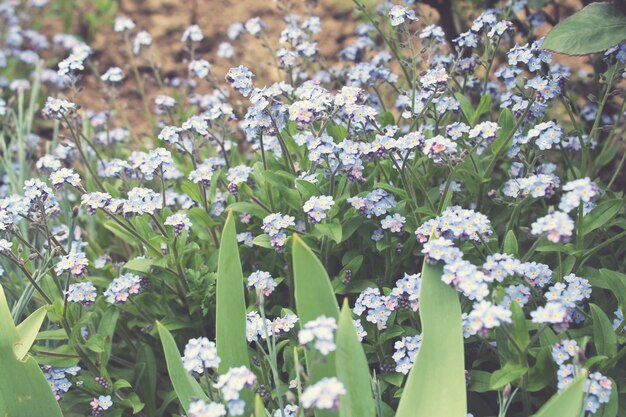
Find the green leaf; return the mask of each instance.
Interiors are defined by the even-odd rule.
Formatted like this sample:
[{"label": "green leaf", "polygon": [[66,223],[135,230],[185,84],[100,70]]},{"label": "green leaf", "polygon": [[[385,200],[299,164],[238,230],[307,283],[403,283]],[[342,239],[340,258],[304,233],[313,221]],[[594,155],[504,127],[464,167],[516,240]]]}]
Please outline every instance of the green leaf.
[{"label": "green leaf", "polygon": [[522,350],[526,348],[530,340],[525,315],[521,306],[516,302],[512,302],[510,308],[512,313],[512,317],[513,323],[510,327],[510,331],[514,339],[518,345]]},{"label": "green leaf", "polygon": [[347,131],[346,127],[340,125],[330,124],[329,124],[326,129],[329,135],[333,138],[335,142],[339,142],[346,138],[347,136],[348,131]]},{"label": "green leaf", "polygon": [[469,387],[470,391],[481,393],[491,391],[491,374],[488,372],[477,370],[473,370],[469,372],[471,383]]},{"label": "green leaf", "polygon": [[148,416],[155,415],[156,411],[157,370],[156,363],[156,359],[152,348],[147,344],[142,344],[138,351],[135,369],[135,373],[136,379],[134,383],[135,390],[145,405],[145,411]]},{"label": "green leaf", "polygon": [[339,244],[342,240],[342,226],[340,223],[336,223],[319,223],[315,225],[315,230],[320,234],[329,238]]},{"label": "green leaf", "polygon": [[[327,273],[322,264],[312,251],[297,234],[294,234],[292,251],[295,289],[295,299],[301,326],[323,315],[337,319],[339,315],[339,310],[330,280]],[[334,352],[328,355],[323,363],[312,366],[311,355],[307,352],[306,359],[310,369],[312,381],[315,382],[324,377],[335,376],[336,372]]]},{"label": "green leaf", "polygon": [[514,256],[517,256],[518,252],[518,244],[516,236],[514,231],[513,230],[509,230],[506,235],[505,238],[503,248],[504,253],[507,253]]},{"label": "green leaf", "polygon": [[[0,286],[0,416],[34,416],[63,417],[60,408],[37,362],[31,357],[26,355],[19,361],[14,351],[14,346],[19,343],[23,346],[32,345],[32,329],[39,320],[40,312],[21,329],[28,340],[21,340],[21,335],[13,322],[8,304],[2,286]],[[17,350],[23,352],[23,347]]]},{"label": "green leaf", "polygon": [[18,360],[22,360],[26,355],[32,346],[37,337],[39,331],[46,316],[46,307],[40,307],[26,318],[16,327],[19,334],[19,341],[14,344],[14,353]]},{"label": "green leaf", "polygon": [[352,314],[346,298],[338,322],[336,341],[336,357],[337,377],[345,386],[347,394],[342,397],[340,403],[340,417],[376,417],[376,412],[375,402],[372,393],[371,377],[366,356],[356,333],[352,319]]},{"label": "green leaf", "polygon": [[504,109],[500,114],[498,121],[499,130],[496,141],[490,146],[495,156],[503,155],[509,149],[512,144],[513,138],[511,133],[515,127],[516,123],[513,113],[508,109]]},{"label": "green leaf", "polygon": [[570,386],[561,392],[554,395],[533,417],[579,417],[581,413],[583,405],[583,399],[584,393],[583,391],[585,378],[581,376],[576,379]]},{"label": "green leaf", "polygon": [[592,231],[597,229],[605,225],[624,208],[624,199],[612,199],[603,201],[596,207],[583,217],[583,234],[586,235]]},{"label": "green leaf", "polygon": [[477,123],[481,116],[490,112],[491,108],[492,100],[491,94],[482,96],[479,104],[473,116],[471,124],[473,127]]},{"label": "green leaf", "polygon": [[539,391],[545,388],[553,379],[555,371],[555,367],[551,352],[551,347],[546,346],[540,349],[536,358],[535,365],[529,370],[528,377],[528,382],[526,386],[526,389],[531,392]]},{"label": "green leaf", "polygon": [[594,304],[590,304],[590,307],[593,324],[594,344],[599,355],[603,355],[609,357],[615,356],[617,352],[617,340],[615,332],[609,319],[601,308]]},{"label": "green leaf", "polygon": [[455,97],[460,103],[462,113],[467,123],[473,125],[472,121],[474,120],[475,116],[475,112],[471,103],[467,97],[461,92],[456,92]]},{"label": "green leaf", "polygon": [[100,363],[101,369],[105,369],[111,356],[112,342],[118,319],[120,314],[120,309],[111,307],[104,311],[98,326],[98,334],[102,339],[102,344],[103,352],[100,358]]},{"label": "green leaf", "polygon": [[256,393],[255,397],[254,408],[254,417],[266,417],[266,411],[264,406],[263,401],[260,395]]},{"label": "green leaf", "polygon": [[253,241],[253,244],[260,247],[263,247],[268,249],[272,249],[271,239],[269,235],[263,234],[255,237]]},{"label": "green leaf", "polygon": [[158,320],[156,324],[163,348],[168,372],[175,391],[181,405],[186,412],[192,399],[201,399],[207,401],[209,400],[197,381],[185,371],[180,353],[171,334]]},{"label": "green leaf", "polygon": [[420,313],[423,339],[413,367],[410,372],[399,405],[396,417],[466,417],[467,413],[463,338],[462,331],[461,310],[458,293],[441,280],[442,267],[424,263],[421,276],[422,280],[420,292]]},{"label": "green leaf", "polygon": [[262,219],[270,213],[265,209],[259,205],[255,203],[243,202],[236,202],[228,206],[228,210],[232,210],[234,212],[241,213],[246,212],[260,219]]},{"label": "green leaf", "polygon": [[585,55],[604,51],[626,39],[626,16],[616,7],[609,3],[599,2],[590,4],[578,12],[559,23],[549,32],[542,46],[545,49],[569,55]]},{"label": "green leaf", "polygon": [[221,359],[219,370],[220,374],[232,367],[243,366],[250,367],[246,338],[246,309],[244,293],[244,281],[236,237],[235,221],[231,211],[229,212],[222,233],[218,261],[216,297],[216,341],[218,354]]},{"label": "green leaf", "polygon": [[626,275],[616,271],[612,271],[607,269],[600,269],[600,273],[602,277],[617,299],[622,311],[626,311]]},{"label": "green leaf", "polygon": [[507,363],[503,368],[496,371],[492,374],[490,382],[490,387],[494,390],[498,390],[515,381],[524,375],[528,372],[528,367],[520,365],[511,363]]}]

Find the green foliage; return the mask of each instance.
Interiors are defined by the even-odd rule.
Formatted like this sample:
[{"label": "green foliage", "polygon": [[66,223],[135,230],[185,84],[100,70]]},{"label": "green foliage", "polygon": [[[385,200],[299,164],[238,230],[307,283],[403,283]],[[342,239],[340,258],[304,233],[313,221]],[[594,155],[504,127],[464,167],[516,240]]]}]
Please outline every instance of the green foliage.
[{"label": "green foliage", "polygon": [[244,295],[244,282],[236,235],[234,216],[229,212],[222,233],[219,251],[216,296],[216,341],[218,354],[222,360],[220,364],[220,372],[226,372],[229,368],[237,366],[250,366],[246,340],[246,311]]},{"label": "green foliage", "polygon": [[336,340],[336,357],[337,377],[344,383],[347,393],[342,398],[340,404],[340,417],[376,417],[376,411],[374,399],[372,395],[372,383],[366,356],[355,331],[352,319],[352,314],[346,298],[339,317]]},{"label": "green foliage", "polygon": [[208,398],[196,380],[185,371],[179,350],[173,337],[169,331],[159,322],[156,323],[164,353],[169,376],[179,401],[184,410],[188,413],[188,406],[193,398],[208,400]]},{"label": "green foliage", "polygon": [[[298,235],[294,235],[292,250],[296,306],[301,325],[302,325],[323,315],[337,319],[339,315],[339,310],[332,286],[326,270],[317,257]],[[313,355],[307,351],[306,358],[312,381],[317,381],[322,378],[336,375],[335,354],[331,352],[322,363],[314,363]]]},{"label": "green foliage", "polygon": [[584,55],[601,52],[613,46],[626,39],[626,17],[614,4],[602,2],[595,2],[590,4],[583,9],[556,25],[548,34],[542,46],[545,49],[569,55]]},{"label": "green foliage", "polygon": [[38,327],[43,319],[41,309],[37,311],[23,323],[19,330],[14,325],[3,289],[0,284],[0,368],[2,376],[0,378],[0,416],[38,416],[63,417],[60,408],[41,370],[35,360],[27,354],[35,338]]},{"label": "green foliage", "polygon": [[410,372],[401,398],[396,417],[428,417],[432,416],[449,417],[466,417],[467,413],[463,340],[459,297],[457,292],[441,281],[442,268],[424,263],[422,270],[422,281],[420,293],[420,312],[423,340],[413,367]]},{"label": "green foliage", "polygon": [[584,378],[579,376],[568,388],[553,396],[533,417],[580,417],[583,406],[583,396]]}]

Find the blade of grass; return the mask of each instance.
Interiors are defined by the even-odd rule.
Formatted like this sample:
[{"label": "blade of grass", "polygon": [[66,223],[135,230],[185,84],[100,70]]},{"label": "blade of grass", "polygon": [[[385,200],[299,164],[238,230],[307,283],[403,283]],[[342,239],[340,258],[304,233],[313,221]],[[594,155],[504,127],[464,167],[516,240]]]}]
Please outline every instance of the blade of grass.
[{"label": "blade of grass", "polygon": [[425,262],[422,271],[422,280],[420,292],[420,313],[423,332],[423,339],[413,367],[410,372],[400,401],[396,417],[467,417],[467,411],[461,310],[458,293],[441,280],[442,266],[429,265]]}]

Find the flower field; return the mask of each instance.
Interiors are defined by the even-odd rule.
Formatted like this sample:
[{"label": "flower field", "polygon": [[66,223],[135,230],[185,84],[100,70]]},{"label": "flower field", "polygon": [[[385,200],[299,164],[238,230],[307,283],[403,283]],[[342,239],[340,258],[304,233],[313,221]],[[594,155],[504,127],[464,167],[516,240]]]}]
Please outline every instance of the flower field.
[{"label": "flower field", "polygon": [[155,26],[123,0],[0,0],[0,417],[144,416],[228,417],[626,417],[626,97],[626,8],[621,0],[609,3],[547,0],[307,2],[276,0],[252,17],[224,22],[233,12],[215,2],[148,2],[160,13],[178,20],[180,10],[191,10],[191,18],[180,30]]}]

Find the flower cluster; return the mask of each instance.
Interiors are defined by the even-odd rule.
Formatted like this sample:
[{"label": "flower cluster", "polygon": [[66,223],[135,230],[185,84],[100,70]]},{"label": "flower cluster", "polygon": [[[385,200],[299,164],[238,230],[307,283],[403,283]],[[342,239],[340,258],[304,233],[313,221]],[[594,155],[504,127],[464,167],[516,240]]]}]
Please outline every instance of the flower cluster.
[{"label": "flower cluster", "polygon": [[100,416],[105,411],[112,407],[113,403],[110,395],[101,395],[97,398],[94,398],[90,403],[92,410],[92,414],[95,416]]},{"label": "flower cluster", "polygon": [[79,303],[83,305],[88,306],[94,302],[97,295],[96,288],[91,282],[87,281],[86,282],[70,284],[67,291],[65,293],[68,301],[75,302]]},{"label": "flower cluster", "polygon": [[45,378],[54,394],[57,400],[61,399],[64,393],[67,393],[73,384],[68,378],[68,376],[76,376],[81,369],[80,367],[76,366],[61,368],[49,366],[42,367]]},{"label": "flower cluster", "polygon": [[340,397],[347,392],[343,384],[336,378],[333,377],[331,378],[323,378],[314,384],[305,389],[301,397],[303,407],[308,409],[312,408],[325,410],[323,409],[338,410]]},{"label": "flower cluster", "polygon": [[[551,350],[553,359],[559,367],[557,371],[558,387],[559,391],[563,390],[572,384],[574,380],[580,372],[578,365],[578,357],[580,352],[580,348],[575,340],[571,340],[565,339],[552,346]],[[586,394],[585,403],[585,410],[593,414],[597,412],[602,404],[607,404],[610,400],[612,388],[612,381],[608,378],[599,372],[595,372],[588,375],[585,380],[584,386],[584,390]]]},{"label": "flower cluster", "polygon": [[464,209],[458,206],[450,206],[439,216],[422,224],[415,232],[418,239],[422,243],[427,242],[430,238],[442,236],[447,239],[472,240],[478,243],[488,240],[491,233],[491,228],[489,219],[483,214],[470,210]]},{"label": "flower cluster", "polygon": [[303,206],[303,209],[311,223],[315,223],[321,221],[327,217],[329,211],[335,203],[331,196],[313,196],[306,201]]},{"label": "flower cluster", "polygon": [[279,251],[285,244],[287,238],[286,229],[295,225],[295,217],[287,215],[283,215],[280,213],[273,213],[263,218],[263,226],[262,228],[263,232],[269,235],[271,239],[271,245]]},{"label": "flower cluster", "polygon": [[229,69],[225,79],[231,84],[232,88],[241,93],[243,96],[247,97],[250,95],[253,86],[252,81],[254,75],[249,69],[242,65],[238,66],[239,67]]},{"label": "flower cluster", "polygon": [[393,311],[400,309],[410,309],[417,312],[419,305],[419,295],[421,284],[421,278],[420,274],[405,274],[404,277],[396,281],[395,286],[388,295],[381,295],[379,288],[368,288],[361,292],[352,311],[359,316],[367,311],[366,320],[377,325],[378,329],[382,330],[386,328],[388,319]]},{"label": "flower cluster", "polygon": [[531,233],[536,236],[546,235],[547,239],[554,243],[568,242],[572,235],[574,230],[574,221],[564,212],[557,211],[540,218],[531,225]]},{"label": "flower cluster", "polygon": [[167,217],[163,225],[168,225],[173,227],[174,235],[179,237],[183,231],[189,231],[192,225],[192,224],[187,215],[183,213],[177,213]]},{"label": "flower cluster", "polygon": [[298,339],[301,345],[313,345],[317,350],[324,355],[327,355],[336,349],[336,346],[334,342],[334,333],[337,327],[336,319],[324,316],[321,316],[316,319],[305,323],[303,327],[298,334]]},{"label": "flower cluster", "polygon": [[240,392],[244,389],[251,389],[256,383],[256,377],[254,373],[244,366],[231,368],[225,373],[219,376],[215,387],[220,390],[223,400],[227,402],[228,413],[233,416],[243,415],[245,407],[245,402],[240,399]]},{"label": "flower cluster", "polygon": [[146,286],[147,288],[147,280],[141,276],[130,273],[127,273],[114,279],[109,285],[103,294],[106,298],[106,301],[112,304],[122,304],[126,303],[130,295],[135,295],[141,293]]},{"label": "flower cluster", "polygon": [[70,253],[62,257],[55,267],[55,272],[59,275],[67,272],[74,277],[79,278],[85,275],[89,262],[87,258],[83,252],[70,252]]},{"label": "flower cluster", "polygon": [[585,212],[590,211],[593,206],[591,206],[593,200],[600,195],[600,188],[587,177],[581,179],[568,182],[563,186],[563,190],[567,192],[563,195],[559,204],[559,209],[567,213],[579,207],[581,203],[584,205]]},{"label": "flower cluster", "polygon": [[394,343],[394,350],[393,358],[396,364],[395,370],[405,375],[409,372],[413,365],[422,341],[422,336],[420,335],[404,337]]},{"label": "flower cluster", "polygon": [[263,271],[254,271],[248,278],[247,283],[248,287],[254,287],[256,291],[262,292],[265,296],[269,296],[274,290],[276,286],[276,282],[273,278],[269,272]]},{"label": "flower cluster", "polygon": [[200,337],[196,339],[190,339],[185,346],[184,356],[182,357],[184,369],[188,372],[200,375],[204,373],[205,369],[211,368],[216,369],[220,364],[221,360],[219,356],[217,356],[217,348],[214,343],[205,337]]},{"label": "flower cluster", "polygon": [[393,195],[382,189],[374,189],[364,197],[352,197],[347,200],[359,213],[369,218],[373,216],[379,217],[384,215],[391,209],[395,207],[397,203]]}]

